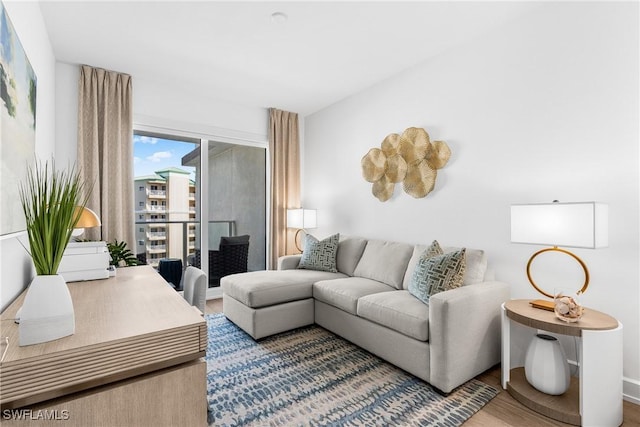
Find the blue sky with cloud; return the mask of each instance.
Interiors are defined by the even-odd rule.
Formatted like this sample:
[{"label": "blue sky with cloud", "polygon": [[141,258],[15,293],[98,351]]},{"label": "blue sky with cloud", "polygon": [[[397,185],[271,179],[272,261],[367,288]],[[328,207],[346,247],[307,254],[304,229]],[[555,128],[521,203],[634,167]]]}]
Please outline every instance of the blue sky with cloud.
[{"label": "blue sky with cloud", "polygon": [[191,172],[191,179],[195,179],[195,168],[180,165],[182,157],[196,148],[195,144],[186,142],[138,135],[134,134],[134,177],[154,174],[155,171],[171,167],[177,167]]}]

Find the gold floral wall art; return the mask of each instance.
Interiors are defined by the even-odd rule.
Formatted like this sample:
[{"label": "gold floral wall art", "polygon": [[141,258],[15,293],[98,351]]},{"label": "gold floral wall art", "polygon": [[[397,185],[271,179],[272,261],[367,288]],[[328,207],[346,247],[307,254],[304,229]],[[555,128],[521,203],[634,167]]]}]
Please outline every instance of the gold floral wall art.
[{"label": "gold floral wall art", "polygon": [[434,188],[438,169],[444,168],[450,158],[451,152],[447,144],[443,141],[437,141],[431,142],[428,133],[423,128],[409,127],[401,135],[393,133],[387,136],[382,142],[380,148],[373,148],[361,159],[362,172],[364,179],[369,182],[373,183],[372,190],[373,195],[383,202],[392,197],[396,183],[402,182],[404,191],[415,198],[422,198],[428,195]]}]

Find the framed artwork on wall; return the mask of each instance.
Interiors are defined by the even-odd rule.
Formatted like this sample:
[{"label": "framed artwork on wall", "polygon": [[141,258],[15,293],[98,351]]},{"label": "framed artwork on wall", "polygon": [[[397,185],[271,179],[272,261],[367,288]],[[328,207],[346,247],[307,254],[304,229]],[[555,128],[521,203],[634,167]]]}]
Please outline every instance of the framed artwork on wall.
[{"label": "framed artwork on wall", "polygon": [[0,2],[0,124],[0,236],[6,236],[25,230],[25,223],[19,196],[19,184],[26,176],[27,166],[35,157],[36,102],[37,78],[5,9],[4,5]]}]

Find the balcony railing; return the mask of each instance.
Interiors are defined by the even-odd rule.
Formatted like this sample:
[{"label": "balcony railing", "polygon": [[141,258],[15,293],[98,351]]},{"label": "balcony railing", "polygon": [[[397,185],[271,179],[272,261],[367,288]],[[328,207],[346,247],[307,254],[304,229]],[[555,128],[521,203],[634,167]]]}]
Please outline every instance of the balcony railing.
[{"label": "balcony railing", "polygon": [[[145,253],[144,255],[147,263],[157,268],[159,260],[163,258],[181,258],[183,262],[183,267],[187,267],[189,257],[195,254],[195,250],[200,247],[197,231],[200,221],[191,220],[187,221],[168,221],[165,219],[149,219],[145,221],[141,220],[135,222],[137,227],[144,226],[150,226],[162,228],[167,231],[146,232]],[[231,220],[222,220],[220,221],[209,221],[209,245],[210,249],[216,249],[221,236],[231,236],[235,235],[236,229],[235,221]],[[176,245],[171,242],[172,237],[180,239],[181,243],[176,251]],[[151,241],[156,241],[159,239],[164,239],[164,244],[151,245]],[[182,225],[178,229],[174,231],[174,224]],[[150,258],[151,254],[160,255],[156,258]],[[136,254],[140,257],[143,254]]]},{"label": "balcony railing", "polygon": [[164,211],[166,210],[166,206],[158,205],[151,205],[150,207],[149,205],[149,210],[152,211]]},{"label": "balcony railing", "polygon": [[161,239],[166,238],[166,232],[164,231],[162,232],[151,232],[147,233],[149,239]]},{"label": "balcony railing", "polygon": [[159,196],[166,197],[166,190],[149,190],[148,193],[149,196]]}]

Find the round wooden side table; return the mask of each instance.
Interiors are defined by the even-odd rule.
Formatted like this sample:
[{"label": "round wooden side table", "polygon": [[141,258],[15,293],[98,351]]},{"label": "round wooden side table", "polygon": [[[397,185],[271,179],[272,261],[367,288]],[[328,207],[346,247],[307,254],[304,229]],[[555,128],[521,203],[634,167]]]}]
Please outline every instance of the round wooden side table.
[{"label": "round wooden side table", "polygon": [[[586,307],[582,319],[574,323],[567,323],[556,318],[553,312],[534,308],[529,304],[529,300],[509,300],[502,305],[502,386],[518,401],[529,408],[548,417],[573,425],[597,426],[604,427],[621,425],[623,420],[622,405],[622,354],[623,342],[622,325],[614,318],[604,313]],[[579,376],[571,378],[571,384],[567,392],[559,396],[548,395],[533,388],[526,380],[524,370],[525,351],[530,341],[540,330],[556,334],[577,337]]]}]

